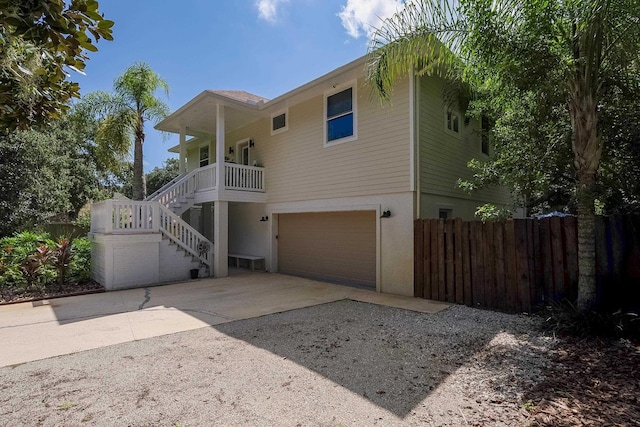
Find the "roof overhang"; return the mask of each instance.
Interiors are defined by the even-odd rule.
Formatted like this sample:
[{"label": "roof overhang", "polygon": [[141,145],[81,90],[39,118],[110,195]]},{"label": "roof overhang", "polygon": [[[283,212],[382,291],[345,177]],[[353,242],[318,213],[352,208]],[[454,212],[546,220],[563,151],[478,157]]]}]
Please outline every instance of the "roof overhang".
[{"label": "roof overhang", "polygon": [[225,91],[219,91],[205,90],[155,126],[159,130],[172,133],[180,133],[184,126],[187,135],[198,137],[203,137],[207,135],[215,135],[216,127],[216,110],[218,105],[225,107],[225,131],[232,131],[263,117],[267,117],[280,109],[289,107],[338,87],[343,84],[351,82],[362,76],[366,57],[363,56],[312,81],[290,91],[272,100],[264,102],[243,101],[224,95]]}]

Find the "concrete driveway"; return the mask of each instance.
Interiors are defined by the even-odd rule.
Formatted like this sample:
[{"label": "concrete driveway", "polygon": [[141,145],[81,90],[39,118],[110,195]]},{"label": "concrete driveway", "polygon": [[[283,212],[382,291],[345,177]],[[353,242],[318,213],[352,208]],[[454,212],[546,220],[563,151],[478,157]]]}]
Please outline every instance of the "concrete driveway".
[{"label": "concrete driveway", "polygon": [[448,304],[415,298],[395,296],[272,273],[247,273],[220,279],[207,279],[176,284],[0,306],[0,366],[7,366],[96,348],[184,331],[347,299],[428,313],[434,313],[447,308]]}]

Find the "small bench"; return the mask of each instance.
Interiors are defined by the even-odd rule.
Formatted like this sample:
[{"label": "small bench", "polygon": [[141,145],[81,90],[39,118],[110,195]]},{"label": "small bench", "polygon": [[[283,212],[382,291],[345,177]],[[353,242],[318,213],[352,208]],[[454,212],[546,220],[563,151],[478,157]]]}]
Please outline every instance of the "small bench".
[{"label": "small bench", "polygon": [[228,255],[229,261],[231,265],[235,265],[236,268],[240,268],[240,261],[244,260],[248,262],[248,266],[252,271],[256,271],[256,262],[258,262],[260,272],[265,270],[265,258],[260,256],[247,255],[243,254],[235,254],[229,253]]}]

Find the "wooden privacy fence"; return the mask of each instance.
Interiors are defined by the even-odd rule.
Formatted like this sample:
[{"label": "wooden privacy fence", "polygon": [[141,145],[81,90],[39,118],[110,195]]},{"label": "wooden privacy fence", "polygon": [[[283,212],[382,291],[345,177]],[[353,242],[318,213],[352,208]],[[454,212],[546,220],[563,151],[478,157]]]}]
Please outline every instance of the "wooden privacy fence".
[{"label": "wooden privacy fence", "polygon": [[[565,298],[574,299],[577,294],[578,269],[577,246],[577,221],[575,217],[553,217],[541,219],[527,219],[490,222],[431,219],[414,221],[414,276],[415,296],[442,301],[514,312],[530,312],[538,305],[551,301],[559,301]],[[640,266],[640,245],[638,240],[640,225],[639,216],[598,218],[596,223],[599,296],[611,293],[611,283],[615,281],[618,286],[640,278],[640,271],[634,279],[633,265]],[[627,290],[637,297],[638,281]]]}]

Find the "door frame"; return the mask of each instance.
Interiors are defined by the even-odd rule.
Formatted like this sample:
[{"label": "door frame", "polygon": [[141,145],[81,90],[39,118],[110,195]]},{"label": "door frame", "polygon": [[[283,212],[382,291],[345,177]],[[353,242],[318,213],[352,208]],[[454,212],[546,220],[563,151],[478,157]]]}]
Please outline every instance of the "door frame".
[{"label": "door frame", "polygon": [[247,153],[247,161],[246,165],[251,166],[251,143],[250,145],[251,138],[246,138],[241,140],[240,140],[235,143],[235,148],[236,158],[235,160],[237,164],[244,165],[242,159],[243,155],[243,151],[246,147]]}]

